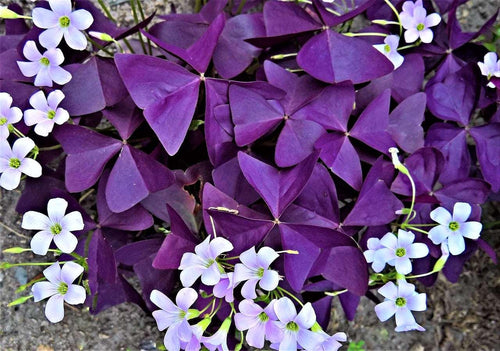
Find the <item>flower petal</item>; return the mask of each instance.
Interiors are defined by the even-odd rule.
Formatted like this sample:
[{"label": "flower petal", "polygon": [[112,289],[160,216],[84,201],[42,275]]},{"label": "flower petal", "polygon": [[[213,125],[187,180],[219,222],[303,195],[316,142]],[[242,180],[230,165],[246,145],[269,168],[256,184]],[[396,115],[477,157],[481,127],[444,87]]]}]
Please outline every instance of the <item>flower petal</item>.
[{"label": "flower petal", "polygon": [[258,261],[261,268],[267,269],[271,264],[273,262],[279,257],[279,254],[273,249],[269,247],[266,246],[261,248],[257,254]]},{"label": "flower petal", "polygon": [[49,217],[41,213],[34,211],[28,211],[23,215],[21,227],[24,229],[32,230],[36,230],[49,229],[51,224]]},{"label": "flower petal", "polygon": [[84,225],[83,220],[81,213],[77,211],[73,211],[73,212],[66,214],[60,221],[61,226],[66,230],[70,231],[77,231],[82,230],[84,229]]},{"label": "flower petal", "polygon": [[38,62],[42,57],[42,55],[38,49],[36,45],[35,41],[31,40],[27,41],[23,48],[23,54],[25,58],[31,61],[36,61]]},{"label": "flower petal", "polygon": [[50,68],[50,76],[53,81],[58,84],[61,85],[67,84],[72,78],[72,76],[69,72],[58,66],[56,66]]},{"label": "flower petal", "polygon": [[380,321],[384,322],[385,321],[392,317],[396,312],[396,307],[394,301],[385,301],[381,303],[376,305],[374,309],[375,309],[376,314]]},{"label": "flower petal", "polygon": [[385,284],[385,285],[378,289],[378,293],[379,293],[383,296],[391,300],[395,300],[398,296],[398,289],[396,285],[392,282],[389,282]]},{"label": "flower petal", "polygon": [[292,301],[288,298],[287,297],[283,297],[274,303],[274,310],[278,318],[281,322],[286,324],[287,323],[291,321],[293,321],[297,314],[295,306]]},{"label": "flower petal", "polygon": [[251,248],[241,253],[239,258],[242,263],[242,264],[251,269],[257,269],[259,268],[259,264],[256,251],[254,246],[251,247]]},{"label": "flower petal", "polygon": [[415,236],[412,232],[407,231],[399,229],[398,232],[398,238],[397,236],[398,243],[397,247],[401,247],[406,248],[408,247],[414,242]]},{"label": "flower petal", "polygon": [[218,283],[219,282],[221,273],[220,272],[217,263],[213,263],[206,269],[204,271],[201,276],[201,280],[205,285],[212,286]]},{"label": "flower petal", "polygon": [[7,190],[11,190],[15,189],[19,185],[21,177],[21,172],[16,169],[10,168],[9,168],[2,173],[0,177],[0,186]]},{"label": "flower petal", "polygon": [[56,26],[58,26],[59,22],[59,16],[58,16],[52,11],[39,7],[35,7],[32,12],[32,16],[33,22],[34,23],[36,27],[43,28],[50,28]]},{"label": "flower petal", "polygon": [[407,248],[407,256],[411,258],[421,258],[426,256],[429,254],[429,250],[428,246],[422,243],[414,243]]},{"label": "flower petal", "polygon": [[440,224],[447,227],[452,220],[452,217],[448,210],[442,207],[439,207],[430,212],[430,215],[431,219]]},{"label": "flower petal", "polygon": [[152,313],[153,317],[155,320],[157,324],[158,330],[162,331],[179,321],[178,313],[174,314],[167,312],[163,310],[157,310],[153,312]]},{"label": "flower petal", "polygon": [[423,43],[431,43],[433,39],[433,33],[431,29],[427,28],[419,32],[419,34],[420,38]]},{"label": "flower petal", "polygon": [[396,249],[398,245],[398,240],[396,236],[392,233],[388,233],[384,235],[380,241],[381,245],[387,248],[394,249]]},{"label": "flower petal", "polygon": [[60,322],[64,317],[64,296],[57,294],[52,296],[51,296],[47,302],[45,310],[45,315],[50,322],[55,323]]},{"label": "flower petal", "polygon": [[150,298],[151,302],[163,310],[170,313],[174,313],[178,312],[179,309],[177,307],[165,294],[158,290],[154,289],[150,294]]},{"label": "flower petal", "polygon": [[35,144],[33,140],[27,137],[23,137],[16,140],[13,145],[12,150],[14,156],[21,160],[26,157],[26,156],[35,146]]},{"label": "flower petal", "polygon": [[399,326],[408,326],[415,325],[416,323],[415,319],[409,309],[405,307],[401,307],[403,308],[397,308],[396,312],[395,313],[396,325]]},{"label": "flower petal", "polygon": [[410,310],[417,311],[423,311],[427,309],[426,302],[426,294],[424,293],[420,293],[418,294],[407,298],[407,306]]},{"label": "flower petal", "polygon": [[69,19],[70,17],[70,24],[79,30],[84,30],[89,28],[92,24],[94,20],[91,14],[91,13],[86,10],[82,9],[81,9],[74,11],[70,14]]},{"label": "flower petal", "polygon": [[56,111],[56,114],[53,120],[56,124],[60,125],[68,121],[70,117],[68,111],[62,108],[58,108]]},{"label": "flower petal", "polygon": [[463,236],[456,232],[454,232],[449,236],[448,240],[448,244],[449,250],[452,255],[459,255],[465,251],[465,241],[463,237]]},{"label": "flower petal", "polygon": [[257,279],[250,279],[246,281],[242,287],[241,292],[242,296],[246,299],[255,299],[257,296],[255,289],[256,289],[256,285],[259,280]]},{"label": "flower petal", "polygon": [[22,74],[26,77],[32,77],[38,74],[42,65],[38,62],[29,62],[17,61],[18,66]]},{"label": "flower petal", "polygon": [[64,36],[65,40],[69,47],[75,50],[85,50],[87,46],[87,39],[83,33],[79,31],[76,27],[72,26],[71,26],[64,32]]},{"label": "flower petal", "polygon": [[190,288],[184,288],[180,290],[179,291],[176,296],[176,303],[178,307],[184,311],[187,311],[193,304],[197,299],[198,298],[198,294],[197,293],[194,289]]},{"label": "flower petal", "polygon": [[44,119],[46,120],[41,121],[35,126],[34,130],[36,134],[44,137],[48,136],[53,129],[54,125],[54,121],[49,119]]},{"label": "flower petal", "polygon": [[311,303],[308,302],[303,306],[301,311],[300,311],[295,319],[295,322],[302,328],[308,329],[312,327],[316,321],[316,315]]},{"label": "flower petal", "polygon": [[68,288],[67,292],[64,296],[64,301],[72,305],[82,304],[85,302],[86,296],[86,292],[84,287],[77,285],[72,284],[68,286]]},{"label": "flower petal", "polygon": [[409,274],[412,270],[412,265],[410,259],[406,256],[404,257],[396,257],[395,262],[395,267],[397,272],[404,275]]},{"label": "flower petal", "polygon": [[54,236],[53,240],[56,245],[62,252],[67,253],[71,253],[75,250],[78,243],[78,240],[75,235],[74,235],[68,231],[63,229],[59,234],[55,235]]},{"label": "flower petal", "polygon": [[215,237],[210,243],[210,249],[213,256],[212,258],[214,258],[225,252],[229,252],[230,251],[234,248],[232,244],[227,239],[220,237]]},{"label": "flower petal", "polygon": [[47,105],[50,109],[55,111],[58,107],[58,106],[62,101],[65,97],[64,93],[60,90],[53,90],[47,97],[46,103]]},{"label": "flower petal", "polygon": [[[51,220],[53,223],[57,223],[61,224],[61,221],[65,215],[67,209],[68,203],[65,199],[61,198],[53,198],[48,201],[47,208],[48,216]],[[71,230],[67,228],[63,229],[69,230]]]},{"label": "flower petal", "polygon": [[18,169],[18,170],[27,175],[31,177],[36,178],[40,177],[42,174],[42,168],[40,164],[35,160],[30,158],[26,158],[22,160],[21,165]]},{"label": "flower petal", "polygon": [[71,261],[64,264],[61,270],[61,277],[62,281],[69,285],[71,285],[75,280],[77,278],[84,272],[84,268],[80,265],[74,262]]},{"label": "flower petal", "polygon": [[246,315],[242,313],[236,313],[235,316],[235,324],[237,329],[241,331],[244,331],[254,327],[259,323],[259,319],[255,316],[252,316]]},{"label": "flower petal", "polygon": [[424,25],[426,26],[424,27],[430,27],[437,26],[441,21],[441,17],[440,15],[436,13],[433,13],[426,17]]},{"label": "flower petal", "polygon": [[201,276],[206,269],[202,267],[198,266],[191,266],[193,267],[188,267],[182,270],[180,274],[180,279],[184,287],[188,287],[192,286],[197,279]]},{"label": "flower petal", "polygon": [[439,226],[434,227],[429,230],[429,239],[431,239],[433,243],[437,245],[442,243],[443,242],[449,237],[450,233],[450,231],[447,226],[441,225],[437,225]]},{"label": "flower petal", "polygon": [[42,281],[34,284],[31,290],[34,298],[34,302],[38,302],[42,300],[58,293],[57,290],[57,286],[47,281]]},{"label": "flower petal", "polygon": [[405,31],[404,36],[406,43],[412,43],[416,41],[419,37],[419,31],[415,28],[410,28]]},{"label": "flower petal", "polygon": [[[51,28],[47,29],[40,34],[39,37],[39,41],[42,46],[48,49],[57,47],[60,43],[62,39],[65,32],[65,30],[58,26]],[[53,62],[49,59],[50,63],[52,64]]]},{"label": "flower petal", "polygon": [[72,7],[71,0],[49,0],[49,4],[51,9],[59,16],[67,16],[71,13]]},{"label": "flower petal", "polygon": [[482,230],[482,225],[480,222],[474,221],[469,221],[471,222],[466,222],[461,224],[459,230],[462,236],[474,240],[479,238],[481,230]]},{"label": "flower petal", "polygon": [[53,234],[50,232],[45,230],[39,232],[35,234],[31,240],[30,245],[31,249],[35,254],[40,255],[46,255],[47,253],[53,238]]},{"label": "flower petal", "polygon": [[264,323],[257,323],[256,325],[250,328],[246,328],[248,329],[245,339],[249,345],[256,348],[261,349],[264,347],[264,338],[266,334],[266,324]]},{"label": "flower petal", "polygon": [[453,213],[453,221],[455,221],[461,223],[465,222],[469,217],[472,209],[470,204],[463,202],[458,202],[454,204]]},{"label": "flower petal", "polygon": [[271,291],[275,289],[278,286],[279,282],[279,275],[277,271],[271,270],[265,270],[262,278],[259,282],[259,286],[263,289],[267,291]]},{"label": "flower petal", "polygon": [[52,283],[58,286],[61,281],[61,268],[58,261],[47,268],[43,271],[44,276]]},{"label": "flower petal", "polygon": [[44,66],[40,66],[39,70],[35,78],[34,85],[37,86],[43,86],[52,87],[53,85],[53,80],[51,77],[50,73],[49,68]]},{"label": "flower petal", "polygon": [[31,126],[39,123],[47,119],[47,114],[44,112],[37,110],[33,109],[29,109],[24,112],[24,119],[25,123],[27,126]]}]

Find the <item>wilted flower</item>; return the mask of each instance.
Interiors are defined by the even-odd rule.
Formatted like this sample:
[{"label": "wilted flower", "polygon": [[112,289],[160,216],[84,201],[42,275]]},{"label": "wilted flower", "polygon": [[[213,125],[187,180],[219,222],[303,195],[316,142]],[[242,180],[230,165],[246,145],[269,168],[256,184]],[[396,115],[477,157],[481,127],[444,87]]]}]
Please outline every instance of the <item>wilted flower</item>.
[{"label": "wilted flower", "polygon": [[400,37],[397,35],[388,35],[384,40],[384,44],[380,44],[374,45],[375,48],[389,59],[394,66],[394,70],[400,67],[404,60],[404,57],[397,51],[399,43]]},{"label": "wilted flower", "polygon": [[384,268],[387,262],[386,258],[382,255],[375,255],[376,252],[385,247],[381,243],[379,238],[369,238],[367,241],[368,250],[364,251],[364,256],[368,263],[372,263],[372,268],[376,273],[381,272]]},{"label": "wilted flower", "polygon": [[239,313],[235,313],[235,324],[237,329],[241,331],[248,330],[245,339],[250,346],[257,348],[263,348],[265,339],[273,342],[279,342],[283,337],[283,332],[278,326],[276,322],[278,319],[274,310],[274,305],[277,300],[272,300],[265,309],[251,300],[246,299],[239,303]]},{"label": "wilted flower", "polygon": [[40,34],[39,38],[40,44],[46,48],[54,48],[58,46],[63,37],[70,48],[77,50],[84,50],[87,45],[87,40],[82,31],[90,27],[93,22],[93,17],[87,10],[81,9],[72,12],[72,7],[71,0],[49,0],[49,4],[52,11],[39,7],[34,8],[32,14],[33,22],[37,27],[47,29]]},{"label": "wilted flower", "polygon": [[42,171],[42,167],[37,161],[26,157],[31,150],[36,146],[32,139],[25,137],[16,140],[11,148],[7,140],[0,140],[0,186],[7,190],[13,190],[19,185],[22,173],[35,178],[41,177]]},{"label": "wilted flower", "polygon": [[440,23],[441,19],[440,15],[436,13],[432,13],[428,17],[425,8],[418,6],[414,6],[411,13],[409,10],[408,12],[404,11],[400,13],[401,24],[406,30],[404,34],[405,40],[407,43],[411,43],[420,38],[423,43],[430,43],[433,39],[433,32],[429,28],[437,25]]},{"label": "wilted flower", "polygon": [[195,254],[191,253],[184,253],[182,257],[179,269],[182,270],[180,277],[183,286],[188,287],[192,285],[200,276],[204,285],[212,286],[218,283],[222,273],[219,265],[216,261],[216,258],[221,254],[232,250],[233,246],[228,240],[221,237],[217,237],[210,241],[210,235],[204,241],[195,247]]},{"label": "wilted flower", "polygon": [[380,241],[380,243],[384,248],[378,250],[374,255],[375,256],[374,261],[385,259],[388,264],[395,266],[397,272],[401,274],[409,274],[412,270],[412,265],[410,259],[415,258],[421,258],[427,256],[429,252],[428,247],[422,243],[414,243],[415,235],[411,232],[405,231],[400,229],[397,236],[392,233],[387,233]]},{"label": "wilted flower", "polygon": [[[488,80],[492,78],[493,76],[500,77],[500,59],[499,61],[496,52],[488,52],[484,57],[484,62],[478,62],[478,65],[481,71],[481,74],[487,77]],[[492,82],[488,82],[488,87],[495,88],[495,86]]]},{"label": "wilted flower", "polygon": [[27,126],[36,125],[34,130],[36,134],[43,136],[47,136],[52,130],[56,122],[59,126],[69,119],[69,114],[64,108],[58,108],[58,106],[65,96],[61,90],[54,90],[46,98],[43,91],[39,91],[31,96],[29,102],[34,109],[29,109],[24,112],[24,120]]},{"label": "wilted flower", "polygon": [[164,338],[164,344],[169,351],[180,350],[181,345],[181,341],[186,342],[190,341],[192,334],[191,327],[187,321],[192,318],[196,318],[200,311],[189,309],[197,299],[198,295],[194,289],[190,288],[183,288],[176,294],[176,305],[168,297],[158,290],[153,290],[150,295],[150,300],[161,309],[153,312],[153,316],[157,322],[158,328],[161,331],[168,328]]},{"label": "wilted flower", "polygon": [[32,288],[32,292],[34,297],[34,301],[37,302],[46,298],[50,297],[46,304],[45,315],[50,322],[55,323],[61,321],[64,317],[64,302],[72,305],[83,304],[86,298],[86,293],[84,287],[71,283],[83,273],[84,268],[78,264],[70,261],[66,263],[60,268],[59,261],[45,269],[43,272],[48,281],[44,281],[35,283]]},{"label": "wilted flower", "polygon": [[72,231],[82,230],[84,226],[82,215],[76,210],[65,215],[68,203],[64,198],[53,198],[48,201],[47,208],[48,216],[35,211],[29,211],[24,214],[21,226],[25,229],[32,230],[41,230],[34,235],[31,241],[31,248],[34,253],[40,255],[45,255],[53,239],[58,249],[65,253],[70,253],[74,251],[77,245],[78,241]]},{"label": "wilted flower", "polygon": [[0,139],[7,139],[9,135],[9,126],[18,122],[22,119],[22,111],[17,107],[11,107],[13,100],[10,94],[1,91],[0,96]]},{"label": "wilted flower", "polygon": [[423,327],[416,323],[411,311],[424,311],[426,308],[426,293],[417,293],[415,290],[415,286],[404,281],[405,280],[399,280],[397,286],[392,282],[388,282],[377,291],[385,297],[385,301],[375,306],[375,311],[379,319],[383,322],[395,315],[396,321],[396,326],[395,331],[407,331],[412,330],[425,331]]},{"label": "wilted flower", "polygon": [[72,77],[70,73],[59,66],[64,62],[64,56],[61,50],[56,48],[50,48],[42,54],[41,54],[34,41],[31,40],[26,42],[23,51],[24,56],[31,62],[17,61],[17,63],[23,75],[27,77],[31,77],[35,76],[34,86],[45,86],[52,87],[54,82],[60,85],[64,85],[70,81]]},{"label": "wilted flower", "polygon": [[429,230],[429,237],[434,244],[441,244],[447,241],[449,252],[453,255],[458,255],[465,251],[465,242],[464,237],[475,240],[479,238],[482,227],[482,223],[475,221],[466,222],[471,213],[471,207],[468,203],[458,202],[454,206],[452,216],[444,207],[438,207],[430,213],[430,217],[439,224],[439,225]]},{"label": "wilted flower", "polygon": [[258,282],[261,288],[267,291],[273,290],[278,286],[279,280],[279,275],[277,271],[269,269],[270,264],[280,256],[271,247],[262,247],[257,254],[254,246],[240,255],[241,263],[235,264],[235,282],[239,282],[246,281],[243,286],[241,291],[243,298],[252,299],[257,297],[255,289]]}]

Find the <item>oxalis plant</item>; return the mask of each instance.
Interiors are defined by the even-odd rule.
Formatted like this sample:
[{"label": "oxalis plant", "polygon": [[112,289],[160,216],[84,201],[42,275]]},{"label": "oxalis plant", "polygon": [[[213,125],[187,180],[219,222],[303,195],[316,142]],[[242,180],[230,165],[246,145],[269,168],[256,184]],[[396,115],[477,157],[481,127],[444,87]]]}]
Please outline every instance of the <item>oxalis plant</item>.
[{"label": "oxalis plant", "polygon": [[[15,190],[25,178],[17,209],[23,215],[21,227],[34,232],[29,247],[13,247],[3,251],[10,254],[56,255],[56,262],[1,263],[2,270],[19,265],[46,266],[42,274],[17,290],[25,294],[10,305],[47,299],[44,316],[55,324],[64,318],[64,304],[86,306],[92,314],[124,302],[134,302],[154,316],[160,330],[165,330],[164,347],[168,350],[237,350],[253,348],[282,350],[338,350],[348,339],[346,333],[328,330],[332,304],[340,304],[351,321],[363,295],[374,302],[374,312],[382,322],[395,318],[396,331],[425,330],[426,323],[418,322],[413,313],[426,310],[426,293],[419,293],[415,285],[433,286],[439,273],[456,283],[467,259],[480,247],[496,262],[494,251],[481,238],[481,206],[500,191],[500,112],[499,108],[500,62],[495,51],[494,15],[476,32],[463,32],[456,17],[459,0],[411,1],[369,0],[343,1],[211,0],[197,3],[193,14],[145,14],[139,0],[130,1],[136,24],[129,28],[118,27],[102,0],[101,10],[88,0],[39,0],[29,15],[15,4],[0,8],[6,33],[0,39],[0,187]],[[366,19],[356,28],[351,25],[356,17]]]}]

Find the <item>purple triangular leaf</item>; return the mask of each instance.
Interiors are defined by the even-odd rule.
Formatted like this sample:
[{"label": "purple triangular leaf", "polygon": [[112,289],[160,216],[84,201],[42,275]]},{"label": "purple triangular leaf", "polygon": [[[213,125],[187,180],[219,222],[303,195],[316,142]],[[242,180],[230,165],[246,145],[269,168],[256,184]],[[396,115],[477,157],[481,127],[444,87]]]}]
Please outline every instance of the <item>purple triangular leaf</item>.
[{"label": "purple triangular leaf", "polygon": [[323,272],[322,275],[327,279],[359,296],[364,296],[368,288],[368,266],[365,258],[359,248],[350,246],[341,246],[332,248]]},{"label": "purple triangular leaf", "polygon": [[480,165],[482,174],[484,178],[491,186],[493,192],[498,192],[500,189],[500,174],[499,170],[500,164],[500,123],[492,123],[490,124],[473,128],[469,131],[476,144],[476,152]]},{"label": "purple triangular leaf", "polygon": [[102,111],[104,117],[110,121],[112,125],[116,128],[121,137],[125,140],[128,139],[141,123],[143,122],[144,118],[141,111],[136,107],[132,99],[128,95],[126,98],[115,105],[107,108]]}]

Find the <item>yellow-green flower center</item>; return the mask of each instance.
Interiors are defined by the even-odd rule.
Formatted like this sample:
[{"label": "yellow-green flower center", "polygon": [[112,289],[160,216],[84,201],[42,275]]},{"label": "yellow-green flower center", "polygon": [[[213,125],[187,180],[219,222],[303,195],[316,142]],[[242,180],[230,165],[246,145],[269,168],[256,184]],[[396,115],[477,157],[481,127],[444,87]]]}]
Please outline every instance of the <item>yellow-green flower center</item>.
[{"label": "yellow-green flower center", "polygon": [[267,322],[269,319],[268,315],[264,312],[261,312],[258,316],[259,320],[262,322]]},{"label": "yellow-green flower center", "polygon": [[44,57],[43,56],[40,60],[40,62],[42,65],[49,66],[50,64],[50,62],[48,58]]},{"label": "yellow-green flower center", "polygon": [[406,250],[403,248],[397,248],[395,254],[397,255],[395,256],[402,257],[406,255]]},{"label": "yellow-green flower center", "polygon": [[399,307],[404,307],[406,304],[406,299],[402,297],[398,297],[395,302],[395,304]]},{"label": "yellow-green flower center", "polygon": [[21,161],[17,158],[11,158],[9,161],[9,165],[11,168],[15,168],[16,169],[20,167],[21,165]]},{"label": "yellow-green flower center", "polygon": [[60,282],[59,287],[57,289],[58,293],[62,295],[65,295],[67,293],[68,289],[68,285],[64,282]]},{"label": "yellow-green flower center", "polygon": [[291,321],[287,323],[286,328],[288,330],[289,330],[293,332],[297,332],[299,331],[299,327],[298,324],[293,321]]},{"label": "yellow-green flower center", "polygon": [[65,28],[69,26],[70,25],[70,21],[69,17],[65,16],[63,16],[59,18],[59,22],[61,27]]},{"label": "yellow-green flower center", "polygon": [[387,44],[384,46],[384,51],[387,53],[389,53],[391,50],[390,46]]},{"label": "yellow-green flower center", "polygon": [[262,278],[264,274],[264,268],[260,268],[256,271],[258,272],[256,273],[259,278]]},{"label": "yellow-green flower center", "polygon": [[455,221],[453,221],[449,223],[449,229],[452,231],[457,231],[460,227],[459,223]]},{"label": "yellow-green flower center", "polygon": [[54,110],[50,110],[49,112],[48,110],[47,117],[49,119],[53,119],[55,117],[56,113]]},{"label": "yellow-green flower center", "polygon": [[62,230],[62,226],[58,223],[55,224],[50,227],[50,229],[52,234],[55,235],[60,234]]},{"label": "yellow-green flower center", "polygon": [[417,28],[418,31],[420,31],[424,30],[425,26],[423,23],[419,23],[416,28]]},{"label": "yellow-green flower center", "polygon": [[6,124],[7,122],[7,118],[3,117],[1,117],[0,120],[0,126],[2,126]]}]

